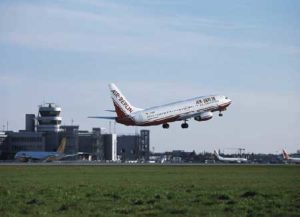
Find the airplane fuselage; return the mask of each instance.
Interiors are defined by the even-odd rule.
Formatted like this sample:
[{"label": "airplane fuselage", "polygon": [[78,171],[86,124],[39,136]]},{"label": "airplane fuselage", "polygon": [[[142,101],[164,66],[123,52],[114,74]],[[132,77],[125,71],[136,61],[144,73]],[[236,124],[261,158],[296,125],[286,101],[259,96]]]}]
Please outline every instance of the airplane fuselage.
[{"label": "airplane fuselage", "polygon": [[223,162],[234,163],[246,163],[248,160],[245,158],[228,158],[220,157],[219,155],[218,160],[219,160]]},{"label": "airplane fuselage", "polygon": [[31,151],[19,151],[21,152],[17,152],[15,156],[15,159],[25,162],[29,160],[33,160],[40,161],[45,160],[51,158],[55,159],[59,159],[64,156],[64,154],[57,152],[49,152]]},{"label": "airplane fuselage", "polygon": [[287,162],[292,163],[300,163],[300,158],[288,157],[290,158],[286,160]]},{"label": "airplane fuselage", "polygon": [[200,121],[204,121],[208,120],[212,118],[212,112],[219,111],[223,111],[231,104],[231,100],[224,96],[212,95],[210,96],[198,97],[183,101],[176,102],[160,106],[150,108],[139,111],[132,113],[125,117],[120,118],[116,118],[116,122],[126,125],[132,125],[143,126],[158,125],[166,123],[175,121],[186,120],[194,117],[195,120]]}]

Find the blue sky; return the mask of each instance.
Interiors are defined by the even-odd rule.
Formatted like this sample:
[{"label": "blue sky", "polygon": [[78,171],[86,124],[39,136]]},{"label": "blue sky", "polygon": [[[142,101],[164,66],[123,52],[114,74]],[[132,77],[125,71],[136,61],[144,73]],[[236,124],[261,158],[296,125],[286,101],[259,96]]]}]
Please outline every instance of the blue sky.
[{"label": "blue sky", "polygon": [[[159,127],[151,127],[151,145],[158,151],[177,149],[204,151],[210,151],[217,147],[225,151],[231,147],[244,147],[251,152],[268,152],[277,153],[282,147],[295,152],[300,146],[300,96],[300,2],[296,0],[292,1],[191,1],[113,1],[83,0],[61,1],[0,1],[0,84],[1,110],[0,121],[2,125],[9,121],[9,127],[14,130],[24,129],[24,113],[37,113],[37,106],[43,102],[54,101],[62,106],[64,124],[71,124],[71,119],[83,129],[91,129],[91,127],[108,127],[108,122],[86,119],[90,115],[101,115],[106,113],[102,110],[112,108],[107,87],[108,82],[115,82],[133,104],[139,107],[147,107],[201,95],[214,93],[227,95],[233,100],[233,104],[222,119],[217,116],[208,122],[202,123],[191,121],[189,130],[182,130],[179,123],[173,123],[167,132]],[[117,125],[117,133],[135,133],[135,128]]]}]

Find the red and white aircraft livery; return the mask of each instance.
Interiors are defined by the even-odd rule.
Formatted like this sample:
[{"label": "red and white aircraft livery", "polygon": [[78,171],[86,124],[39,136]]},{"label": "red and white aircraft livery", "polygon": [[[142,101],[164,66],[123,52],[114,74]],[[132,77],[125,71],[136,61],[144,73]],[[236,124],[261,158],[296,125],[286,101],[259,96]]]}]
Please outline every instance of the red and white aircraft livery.
[{"label": "red and white aircraft livery", "polygon": [[287,162],[294,163],[300,163],[300,158],[292,157],[290,157],[286,150],[283,149],[283,159],[287,161]]},{"label": "red and white aircraft livery", "polygon": [[213,117],[213,112],[219,111],[219,116],[223,116],[222,111],[225,111],[227,107],[231,104],[231,100],[227,97],[218,95],[214,95],[198,97],[186,100],[163,105],[144,109],[134,107],[125,97],[117,87],[115,84],[111,83],[109,87],[115,110],[117,117],[108,117],[98,116],[88,117],[91,118],[112,119],[121,124],[129,126],[150,126],[163,124],[162,125],[163,128],[169,128],[169,123],[176,121],[183,121],[182,128],[188,128],[187,120],[193,118],[197,121],[207,121]]}]

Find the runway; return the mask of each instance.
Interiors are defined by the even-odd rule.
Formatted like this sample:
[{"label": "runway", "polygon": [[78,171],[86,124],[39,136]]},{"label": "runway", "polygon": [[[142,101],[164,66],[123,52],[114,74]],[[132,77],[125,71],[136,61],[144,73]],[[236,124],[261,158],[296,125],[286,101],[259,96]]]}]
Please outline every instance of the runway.
[{"label": "runway", "polygon": [[111,163],[92,161],[66,161],[44,162],[21,162],[11,161],[9,162],[0,162],[0,166],[134,166],[186,166],[234,166],[232,165],[239,166],[273,166],[286,165],[284,164],[268,164],[248,163],[241,163],[243,164],[235,163],[121,163],[109,162]]}]

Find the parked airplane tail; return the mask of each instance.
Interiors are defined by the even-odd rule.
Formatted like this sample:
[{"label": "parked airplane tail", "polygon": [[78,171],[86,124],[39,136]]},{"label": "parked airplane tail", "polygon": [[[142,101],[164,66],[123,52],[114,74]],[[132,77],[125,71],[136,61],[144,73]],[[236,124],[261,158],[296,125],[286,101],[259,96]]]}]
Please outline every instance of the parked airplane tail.
[{"label": "parked airplane tail", "polygon": [[115,109],[116,112],[118,117],[121,118],[125,117],[134,112],[142,110],[131,105],[115,84],[112,83],[108,85],[111,92],[111,95]]},{"label": "parked airplane tail", "polygon": [[219,158],[219,154],[215,149],[214,151],[214,155],[218,158]]},{"label": "parked airplane tail", "polygon": [[66,137],[62,138],[61,142],[57,150],[58,153],[64,153],[65,148],[66,144],[66,138],[64,138]]},{"label": "parked airplane tail", "polygon": [[287,151],[283,149],[283,159],[285,160],[289,160],[290,158],[287,152],[285,152]]}]

